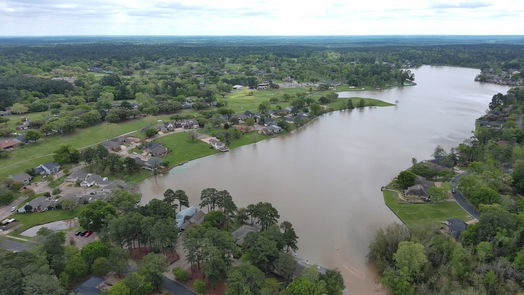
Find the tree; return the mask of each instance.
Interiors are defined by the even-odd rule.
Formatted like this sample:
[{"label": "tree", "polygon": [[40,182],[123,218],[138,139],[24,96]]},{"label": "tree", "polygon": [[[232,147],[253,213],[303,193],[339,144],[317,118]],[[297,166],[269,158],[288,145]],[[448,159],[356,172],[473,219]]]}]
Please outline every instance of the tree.
[{"label": "tree", "polygon": [[103,276],[107,274],[111,269],[111,265],[109,264],[109,260],[105,257],[99,257],[94,260],[94,261],[91,267],[93,274],[97,276]]},{"label": "tree", "polygon": [[25,139],[30,142],[34,142],[41,138],[42,136],[43,135],[39,132],[34,130],[30,130],[26,132]]},{"label": "tree", "polygon": [[54,158],[55,162],[57,162],[61,164],[74,163],[78,163],[79,159],[80,159],[80,155],[79,151],[68,145],[63,145],[58,148],[58,149],[54,151]]},{"label": "tree", "polygon": [[41,241],[43,251],[48,262],[50,267],[54,272],[57,275],[62,272],[64,265],[64,250],[65,234],[62,232],[53,232],[44,227],[39,230],[37,234],[37,238]]},{"label": "tree", "polygon": [[261,233],[256,232],[248,233],[244,241],[243,246],[244,251],[247,256],[248,260],[254,265],[267,272],[271,270],[273,264],[279,255],[279,251],[277,245],[275,241],[271,240]]},{"label": "tree", "polygon": [[126,276],[126,277],[123,282],[128,287],[131,292],[131,295],[139,295],[150,294],[155,288],[152,282],[147,279],[144,275],[139,272],[135,272]]},{"label": "tree", "polygon": [[322,112],[322,107],[317,103],[312,103],[310,107],[311,113],[313,113],[313,115],[317,116],[321,114]]},{"label": "tree", "polygon": [[109,266],[110,266],[110,270],[120,275],[122,275],[124,271],[128,264],[128,257],[129,253],[128,251],[121,248],[113,247],[111,248],[110,249],[110,254],[108,258]]},{"label": "tree", "polygon": [[326,288],[324,281],[316,280],[312,280],[302,276],[296,279],[288,285],[288,287],[283,291],[282,295],[319,295],[328,294]]},{"label": "tree", "polygon": [[21,271],[15,268],[8,268],[2,267],[0,270],[0,289],[3,295],[15,295],[24,294],[22,289],[23,285],[23,280],[22,282],[23,276]]},{"label": "tree", "polygon": [[143,275],[147,281],[151,282],[155,288],[155,289],[159,289],[162,283],[163,279],[163,274],[167,269],[166,261],[164,256],[160,254],[150,253],[143,258],[140,268],[139,273]]},{"label": "tree", "polygon": [[193,287],[197,293],[198,294],[205,294],[206,288],[206,283],[202,280],[198,279],[193,282]]},{"label": "tree", "polygon": [[393,256],[396,266],[401,272],[405,272],[409,278],[413,278],[417,276],[421,271],[423,267],[428,261],[426,256],[424,252],[424,246],[418,243],[409,241],[403,241],[399,243],[398,249]]},{"label": "tree", "polygon": [[111,192],[111,193],[108,197],[107,201],[117,209],[124,212],[128,212],[134,209],[138,200],[140,199],[140,194],[134,194],[126,190],[116,190]]},{"label": "tree", "polygon": [[107,295],[131,295],[131,291],[129,287],[127,287],[124,281],[120,281],[116,283],[107,291]]},{"label": "tree", "polygon": [[513,166],[512,179],[513,177],[513,183],[516,189],[520,192],[524,192],[524,160],[517,160]]},{"label": "tree", "polygon": [[275,271],[287,282],[289,282],[291,279],[296,267],[297,263],[297,262],[294,258],[294,257],[289,254],[280,253],[274,264]]},{"label": "tree", "polygon": [[294,251],[298,250],[297,244],[298,238],[294,229],[291,223],[287,221],[285,221],[281,223],[280,228],[283,232],[282,235],[285,245],[287,249],[285,250],[289,251],[290,249]]},{"label": "tree", "polygon": [[116,216],[116,211],[114,207],[110,204],[103,201],[98,200],[83,206],[79,214],[79,223],[84,229],[97,232],[105,226],[110,218]]},{"label": "tree", "polygon": [[159,132],[154,128],[148,128],[147,130],[146,128],[145,134],[147,138],[150,138],[156,135]]},{"label": "tree", "polygon": [[138,171],[140,170],[140,166],[135,160],[135,159],[128,157],[127,156],[124,160],[124,165],[127,170],[129,173],[133,173]]},{"label": "tree", "polygon": [[190,273],[184,269],[179,267],[175,267],[172,271],[174,276],[176,280],[180,282],[184,282],[188,281],[191,277]]},{"label": "tree", "polygon": [[226,217],[222,211],[212,210],[214,211],[210,211],[204,216],[204,220],[203,224],[217,228],[222,228],[226,221]]},{"label": "tree", "polygon": [[66,260],[65,265],[64,271],[67,275],[68,279],[68,281],[74,282],[78,280],[88,274],[89,270],[89,266],[86,263],[82,257],[82,256],[77,253]]},{"label": "tree", "polygon": [[354,107],[352,99],[349,99],[347,103],[347,109],[354,109]]},{"label": "tree", "polygon": [[225,295],[233,295],[256,294],[260,294],[260,290],[264,287],[264,273],[254,266],[249,264],[240,264],[240,265],[233,267],[229,273],[226,283],[226,288]]},{"label": "tree", "polygon": [[225,259],[223,254],[220,250],[213,246],[205,247],[203,259],[204,270],[204,274],[207,280],[214,286],[224,277],[228,270],[229,266],[229,262]]},{"label": "tree", "polygon": [[23,281],[24,281],[24,285],[23,289],[25,294],[30,295],[28,294],[35,295],[60,295],[64,294],[64,291],[60,285],[58,280],[52,276],[48,275],[40,274],[32,274],[25,277]]},{"label": "tree", "polygon": [[358,105],[359,108],[361,108],[365,107],[366,104],[364,99],[360,99]]},{"label": "tree", "polygon": [[345,286],[343,278],[341,274],[338,270],[333,270],[329,269],[324,273],[326,274],[320,274],[320,279],[326,283],[326,286],[327,294],[332,295],[342,295]]},{"label": "tree", "polygon": [[178,206],[180,209],[181,212],[182,206],[189,207],[189,202],[187,194],[182,190],[178,190],[174,192],[175,199],[179,202]]},{"label": "tree", "polygon": [[82,248],[80,253],[85,262],[90,266],[92,265],[97,258],[101,258],[102,257],[106,258],[109,256],[110,252],[108,245],[100,241],[96,241],[89,243]]},{"label": "tree", "polygon": [[15,104],[11,106],[11,109],[12,113],[19,114],[27,113],[28,109],[29,108],[25,105],[20,103],[15,103]]},{"label": "tree", "polygon": [[207,188],[201,191],[201,200],[200,205],[199,203],[200,208],[207,207],[208,210],[214,210],[216,206],[217,202],[217,195],[218,191],[214,188]]},{"label": "tree", "polygon": [[[256,204],[254,209],[252,213],[253,213],[253,217],[258,220],[258,224],[260,224],[263,230],[267,229],[270,225],[277,223],[278,219],[280,216],[277,210],[268,202],[260,202]],[[249,206],[248,209],[249,211]]]},{"label": "tree", "polygon": [[401,172],[400,172],[398,176],[397,177],[397,183],[404,189],[414,185],[415,184],[416,176],[413,172],[406,170]]}]

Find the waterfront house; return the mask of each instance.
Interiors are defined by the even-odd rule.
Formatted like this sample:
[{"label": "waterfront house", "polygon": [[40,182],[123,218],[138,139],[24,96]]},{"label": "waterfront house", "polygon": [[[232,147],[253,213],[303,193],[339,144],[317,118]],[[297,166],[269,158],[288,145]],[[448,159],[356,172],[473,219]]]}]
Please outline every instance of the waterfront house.
[{"label": "waterfront house", "polygon": [[56,200],[53,200],[44,196],[40,196],[26,203],[25,205],[18,209],[18,213],[42,212],[44,212],[50,209],[55,209],[58,203]]},{"label": "waterfront house", "polygon": [[28,185],[32,179],[32,178],[33,177],[26,173],[22,173],[11,176],[10,178],[16,182],[25,183],[23,184]]},{"label": "waterfront house", "polygon": [[233,238],[235,242],[238,246],[242,246],[243,243],[247,235],[251,232],[259,232],[261,228],[251,225],[242,225],[242,226],[233,232],[232,233]]},{"label": "waterfront house", "polygon": [[146,161],[145,164],[145,168],[151,170],[162,167],[164,164],[163,160],[160,158],[156,157],[152,157]]},{"label": "waterfront house", "polygon": [[57,163],[53,162],[49,162],[38,166],[35,168],[34,167],[34,171],[36,174],[43,175],[51,175],[57,173],[60,169],[60,165]]},{"label": "waterfront house", "polygon": [[430,197],[429,194],[422,184],[416,184],[415,185],[408,187],[405,192],[405,196],[409,198],[417,198],[421,199],[425,201],[430,201]]},{"label": "waterfront house", "polygon": [[106,185],[109,183],[107,177],[103,177],[99,175],[95,174],[88,173],[85,177],[80,183],[80,186],[85,187],[99,186]]},{"label": "waterfront house", "polygon": [[151,155],[153,157],[161,157],[166,155],[168,151],[168,149],[164,146],[158,143],[154,142],[149,142],[145,147],[144,151]]},{"label": "waterfront house", "polygon": [[216,139],[210,139],[209,142],[210,145],[217,150],[224,152],[230,151],[229,150],[226,145],[222,142]]}]

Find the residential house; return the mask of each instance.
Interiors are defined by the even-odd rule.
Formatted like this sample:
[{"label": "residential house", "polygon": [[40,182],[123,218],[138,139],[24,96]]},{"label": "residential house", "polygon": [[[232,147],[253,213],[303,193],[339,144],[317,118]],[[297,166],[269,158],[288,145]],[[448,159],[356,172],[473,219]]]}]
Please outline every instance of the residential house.
[{"label": "residential house", "polygon": [[260,131],[260,133],[264,135],[271,135],[280,133],[284,130],[279,126],[277,125],[269,125],[271,126],[263,127]]},{"label": "residential house", "polygon": [[144,151],[151,155],[153,157],[161,157],[165,156],[168,152],[168,149],[164,146],[158,143],[154,142],[149,142],[145,147]]},{"label": "residential house", "polygon": [[242,225],[241,227],[231,233],[235,242],[238,246],[242,246],[243,243],[247,235],[251,232],[259,232],[261,228],[251,225]]},{"label": "residential house", "polygon": [[81,169],[76,169],[69,174],[65,179],[66,182],[75,183],[79,183],[83,181],[86,177],[88,173],[87,173]]},{"label": "residential house", "polygon": [[15,128],[18,130],[26,130],[30,128],[31,121],[30,120],[26,118],[22,123],[22,124],[19,125]]},{"label": "residential house", "polygon": [[51,162],[37,166],[34,170],[35,173],[41,175],[51,175],[56,173],[61,170],[60,169],[61,166],[57,163],[53,162]]},{"label": "residential house", "polygon": [[108,179],[107,177],[103,177],[99,175],[95,174],[88,173],[84,179],[80,182],[80,186],[84,187],[101,186],[109,184]]},{"label": "residential house", "polygon": [[15,147],[23,143],[20,140],[13,138],[9,139],[3,140],[0,141],[0,148],[3,150],[11,150]]},{"label": "residential house", "polygon": [[261,83],[257,85],[257,90],[265,90],[270,88],[270,87],[269,83]]},{"label": "residential house", "polygon": [[11,110],[8,109],[4,111],[0,111],[0,116],[7,116],[12,114]]},{"label": "residential house", "polygon": [[243,88],[243,86],[241,85],[234,85],[232,88],[235,90],[239,90]]},{"label": "residential house", "polygon": [[422,184],[416,184],[415,185],[408,187],[405,192],[405,196],[409,198],[417,198],[421,199],[425,201],[430,201],[430,197],[429,194]]},{"label": "residential house", "polygon": [[229,150],[225,144],[225,143],[222,142],[216,139],[210,139],[209,142],[210,145],[217,150],[224,152],[230,151]]},{"label": "residential house", "polygon": [[234,125],[233,128],[234,128],[240,131],[240,132],[247,133],[251,132],[254,129],[250,126],[244,125]]},{"label": "residential house", "polygon": [[443,222],[445,231],[457,241],[460,237],[461,233],[466,229],[467,225],[465,222],[459,219],[455,218],[451,218]]},{"label": "residential house", "polygon": [[164,161],[160,158],[156,157],[152,157],[146,161],[145,164],[144,168],[147,169],[151,170],[164,166]]},{"label": "residential house", "polygon": [[193,105],[193,103],[191,102],[187,102],[187,101],[183,103],[182,106],[183,109],[191,109]]},{"label": "residential house", "polygon": [[182,229],[185,222],[196,214],[197,210],[195,207],[189,207],[184,209],[183,209],[179,212],[176,215],[176,219],[177,227]]},{"label": "residential house", "polygon": [[121,148],[120,144],[115,141],[111,140],[109,140],[104,142],[103,141],[102,146],[103,146],[109,151],[117,152],[121,150]]},{"label": "residential house", "polygon": [[26,173],[22,173],[11,176],[10,178],[16,182],[25,183],[23,184],[28,185],[32,179],[32,178],[33,177]]},{"label": "residential house", "polygon": [[22,207],[18,209],[18,213],[28,213],[27,209],[26,208],[29,204],[30,208],[29,212],[43,212],[47,211],[47,210],[56,208],[57,204],[58,204],[57,200],[54,200],[50,198],[48,198],[44,196],[40,196],[28,202]]}]

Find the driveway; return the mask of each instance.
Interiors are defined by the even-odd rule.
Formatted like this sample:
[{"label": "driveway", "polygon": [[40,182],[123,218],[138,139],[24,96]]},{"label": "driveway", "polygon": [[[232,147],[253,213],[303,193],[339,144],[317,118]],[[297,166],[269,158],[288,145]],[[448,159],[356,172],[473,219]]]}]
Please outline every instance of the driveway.
[{"label": "driveway", "polygon": [[451,182],[452,188],[452,195],[453,197],[460,206],[473,217],[478,220],[480,218],[480,214],[477,209],[472,206],[458,189],[458,183],[460,178],[469,174],[469,172],[464,172],[452,178]]},{"label": "driveway", "polygon": [[197,295],[197,294],[180,283],[171,279],[164,277],[162,288],[169,292],[169,293],[179,295]]}]

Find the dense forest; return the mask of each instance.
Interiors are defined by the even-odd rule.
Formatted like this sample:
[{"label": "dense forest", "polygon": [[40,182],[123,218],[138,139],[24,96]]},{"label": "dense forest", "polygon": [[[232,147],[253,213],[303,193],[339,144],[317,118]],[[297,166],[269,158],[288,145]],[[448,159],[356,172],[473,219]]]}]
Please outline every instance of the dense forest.
[{"label": "dense forest", "polygon": [[[457,241],[441,232],[439,227],[429,228],[409,227],[394,225],[379,231],[370,248],[370,258],[377,266],[382,276],[382,282],[396,294],[515,294],[523,291],[524,257],[524,199],[521,195],[524,191],[524,132],[522,125],[524,106],[524,88],[513,88],[506,94],[498,94],[494,95],[487,114],[478,120],[475,135],[448,153],[440,150],[438,158],[451,166],[457,166],[466,171],[460,178],[458,187],[472,205],[480,211],[480,218],[477,223],[468,225]],[[422,172],[417,164],[408,171],[429,176],[428,170]]]}]

